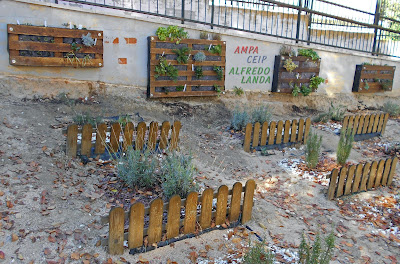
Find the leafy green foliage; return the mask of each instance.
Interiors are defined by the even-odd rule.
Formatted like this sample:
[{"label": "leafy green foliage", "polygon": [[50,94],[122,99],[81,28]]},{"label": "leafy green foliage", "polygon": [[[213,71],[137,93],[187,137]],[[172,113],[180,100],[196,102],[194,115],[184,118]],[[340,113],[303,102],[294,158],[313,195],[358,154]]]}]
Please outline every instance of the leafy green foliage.
[{"label": "leafy green foliage", "polygon": [[178,63],[182,64],[186,64],[188,62],[190,51],[191,53],[191,49],[187,47],[183,47],[179,49],[177,49],[171,50],[177,55],[177,59]]},{"label": "leafy green foliage", "polygon": [[289,59],[286,59],[284,64],[283,67],[289,72],[291,72],[299,66],[293,62],[291,58],[287,58]]},{"label": "leafy green foliage", "polygon": [[320,154],[321,150],[322,136],[318,136],[317,134],[310,131],[309,135],[308,136],[306,145],[305,150],[305,157],[306,163],[308,168],[315,168],[319,161]]},{"label": "leafy green foliage", "polygon": [[244,92],[243,88],[235,86],[234,85],[233,91],[235,95],[240,96],[244,94]]},{"label": "leafy green foliage", "polygon": [[368,90],[370,88],[368,83],[367,79],[364,79],[363,83],[364,81],[364,89]]},{"label": "leafy green foliage", "polygon": [[328,111],[329,112],[319,114],[314,120],[314,122],[320,122],[325,123],[331,120],[336,121],[342,121],[346,112],[346,107],[342,105],[340,105],[336,107],[333,104],[333,102],[331,102],[331,105]]},{"label": "leafy green foliage", "polygon": [[101,117],[94,117],[90,115],[92,114],[86,113],[81,113],[83,114],[78,114],[74,117],[73,118],[74,123],[78,124],[79,125],[90,124],[94,127],[99,123],[103,122]]},{"label": "leafy green foliage", "polygon": [[247,123],[251,122],[251,119],[249,114],[248,111],[244,110],[239,110],[237,107],[233,112],[233,114],[231,122],[231,126],[234,130],[239,131],[243,129],[247,124]]},{"label": "leafy green foliage", "polygon": [[223,78],[223,67],[219,66],[214,66],[213,69],[217,74],[217,78],[218,80],[222,80]]},{"label": "leafy green foliage", "polygon": [[266,106],[259,106],[254,108],[241,110],[237,108],[233,111],[233,114],[231,122],[231,126],[234,130],[239,131],[243,129],[247,124],[248,123],[260,122],[261,124],[265,122],[269,122],[272,116],[268,107]]},{"label": "leafy green foliage", "polygon": [[246,253],[243,258],[243,262],[241,263],[248,264],[271,264],[275,263],[275,257],[273,253],[267,249],[266,250],[266,245],[262,242],[256,241],[255,245],[251,245],[251,241],[250,240],[249,249]]},{"label": "leafy green foliage", "polygon": [[169,36],[168,29],[163,27],[159,27],[156,32],[157,37],[158,35],[159,40],[164,41],[165,41],[168,36]]},{"label": "leafy green foliage", "polygon": [[184,86],[183,85],[180,85],[176,86],[175,90],[178,91],[183,91],[184,90]]},{"label": "leafy green foliage", "polygon": [[221,55],[222,53],[222,46],[220,45],[212,45],[210,49],[208,48],[210,47],[206,47],[205,50],[209,50],[210,52],[214,54]]},{"label": "leafy green foliage", "polygon": [[201,31],[200,34],[200,39],[208,39],[209,33],[204,31]]},{"label": "leafy green foliage", "polygon": [[340,165],[344,166],[350,154],[352,148],[352,144],[354,141],[354,134],[352,133],[352,129],[342,129],[340,136],[340,137],[336,154],[337,154],[337,161]]},{"label": "leafy green foliage", "polygon": [[157,29],[156,34],[158,36],[159,40],[164,41],[169,37],[171,41],[175,41],[177,45],[178,44],[179,44],[182,39],[184,39],[188,38],[188,34],[184,29],[177,26],[169,26],[168,28],[160,27]]},{"label": "leafy green foliage", "polygon": [[132,121],[129,115],[127,114],[125,115],[123,115],[119,116],[118,120],[118,124],[119,123],[123,126],[125,126],[127,123]]},{"label": "leafy green foliage", "polygon": [[178,77],[178,69],[168,63],[165,57],[161,56],[159,59],[159,64],[155,66],[155,73],[154,77],[157,78],[160,76],[167,76],[171,77],[172,80],[177,81]]},{"label": "leafy green foliage", "polygon": [[325,82],[325,79],[318,76],[313,76],[315,77],[310,78],[310,82],[309,87],[314,90],[318,89],[318,87],[320,84]]},{"label": "leafy green foliage", "polygon": [[302,240],[300,244],[298,253],[299,257],[298,264],[329,264],[332,257],[335,246],[335,237],[333,231],[322,241],[322,240],[318,232],[314,240],[313,247],[310,246],[305,239],[304,234],[302,236]]},{"label": "leafy green foliage", "polygon": [[313,61],[316,60],[320,59],[319,55],[313,50],[311,49],[298,49],[298,56],[305,56],[311,58]]},{"label": "leafy green foliage", "polygon": [[204,52],[199,52],[194,55],[194,59],[195,61],[202,62],[206,60],[206,54],[205,56]]},{"label": "leafy green foliage", "polygon": [[396,117],[400,115],[400,108],[399,104],[394,103],[389,101],[390,102],[387,102],[383,105],[382,110],[383,111],[387,113],[392,117]]},{"label": "leafy green foliage", "polygon": [[295,83],[293,87],[292,94],[295,98],[296,97],[300,94],[298,93],[301,93],[300,87],[296,84]]},{"label": "leafy green foliage", "polygon": [[95,45],[95,40],[91,37],[91,33],[89,33],[91,32],[87,33],[87,35],[85,35],[83,34],[81,38],[82,40],[82,44],[86,46],[87,47],[91,47]]},{"label": "leafy green foliage", "polygon": [[300,91],[304,96],[308,96],[313,91],[311,87],[304,85],[302,85],[300,89]]},{"label": "leafy green foliage", "polygon": [[195,71],[196,78],[199,79],[204,76],[203,71],[203,70],[202,66],[196,66],[194,71]]},{"label": "leafy green foliage", "polygon": [[220,86],[215,84],[213,86],[215,91],[218,93],[221,93],[222,92]]}]

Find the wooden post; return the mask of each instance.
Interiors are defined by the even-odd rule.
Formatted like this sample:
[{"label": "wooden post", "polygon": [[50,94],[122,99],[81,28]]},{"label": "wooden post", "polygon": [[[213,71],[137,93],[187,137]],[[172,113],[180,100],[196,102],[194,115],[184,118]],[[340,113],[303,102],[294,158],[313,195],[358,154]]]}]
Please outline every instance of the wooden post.
[{"label": "wooden post", "polygon": [[101,154],[105,152],[106,135],[107,125],[103,123],[97,126],[96,138],[95,147],[95,154]]},{"label": "wooden post", "polygon": [[391,165],[391,169],[388,177],[387,185],[390,186],[392,183],[394,175],[396,171],[396,166],[398,162],[398,158],[396,157],[394,157]]},{"label": "wooden post", "polygon": [[232,190],[231,202],[229,216],[229,221],[232,222],[238,220],[240,213],[241,196],[242,190],[242,184],[239,182],[238,182],[234,184]]},{"label": "wooden post", "polygon": [[224,224],[226,220],[227,204],[229,190],[227,186],[225,185],[223,185],[219,187],[218,191],[217,200],[216,217],[215,224],[218,225]]},{"label": "wooden post", "polygon": [[109,254],[114,255],[119,255],[123,254],[124,249],[123,245],[124,241],[124,212],[123,208],[119,207],[118,207],[111,209],[109,216],[110,221],[109,224],[109,239],[108,244]]},{"label": "wooden post", "polygon": [[254,125],[253,140],[252,147],[254,148],[258,146],[259,145],[260,133],[260,126],[261,126],[259,122],[256,122]]},{"label": "wooden post", "polygon": [[78,130],[78,126],[74,124],[73,125],[69,125],[67,129],[67,139],[66,150],[67,156],[74,157],[76,157],[77,153],[77,144]]},{"label": "wooden post", "polygon": [[248,180],[246,183],[245,190],[243,206],[243,209],[241,223],[243,224],[247,222],[251,219],[253,204],[254,190],[255,192],[256,185],[254,180]]},{"label": "wooden post", "polygon": [[148,237],[148,241],[150,245],[157,242],[161,241],[162,233],[163,208],[163,203],[162,199],[157,199],[153,201],[152,202],[150,206],[149,220]]},{"label": "wooden post", "polygon": [[134,204],[133,204],[130,209],[129,219],[128,236],[128,246],[130,249],[139,247],[143,245],[144,223],[144,213],[145,211],[144,204],[138,202]]},{"label": "wooden post", "polygon": [[337,186],[338,170],[339,169],[333,169],[331,173],[329,186],[328,191],[328,199],[333,200],[335,196],[335,191]]},{"label": "wooden post", "polygon": [[169,239],[175,237],[179,235],[180,223],[180,221],[181,199],[179,195],[175,195],[169,200],[167,229],[167,239]]},{"label": "wooden post", "polygon": [[181,123],[179,121],[175,121],[172,128],[172,132],[171,136],[170,147],[171,150],[175,150],[178,149],[179,135],[181,127]]},{"label": "wooden post", "polygon": [[250,152],[250,147],[252,135],[252,125],[253,124],[249,123],[246,125],[245,132],[244,147],[244,151],[246,152]]},{"label": "wooden post", "polygon": [[90,157],[91,152],[91,148],[92,144],[91,145],[92,131],[92,126],[89,124],[85,124],[82,129],[82,133],[81,148],[81,155],[86,155],[84,156]]},{"label": "wooden post", "polygon": [[185,209],[184,230],[184,234],[194,233],[195,229],[196,219],[197,213],[197,209],[198,193],[196,192],[192,192],[187,196],[186,201]]},{"label": "wooden post", "polygon": [[201,212],[199,222],[202,229],[210,228],[211,224],[212,213],[213,195],[213,189],[209,188],[208,188],[203,192],[201,202]]}]

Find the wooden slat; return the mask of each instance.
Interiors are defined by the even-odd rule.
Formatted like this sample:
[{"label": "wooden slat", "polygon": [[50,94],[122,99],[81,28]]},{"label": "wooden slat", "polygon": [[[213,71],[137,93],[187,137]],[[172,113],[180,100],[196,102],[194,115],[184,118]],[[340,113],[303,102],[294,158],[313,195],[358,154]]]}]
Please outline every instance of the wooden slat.
[{"label": "wooden slat", "polygon": [[132,146],[133,138],[134,126],[132,122],[128,122],[124,128],[123,139],[123,149],[125,152],[128,148],[128,147]]},{"label": "wooden slat", "polygon": [[391,66],[374,65],[363,65],[363,69],[361,70],[370,71],[389,71],[391,72],[395,70],[395,67]]},{"label": "wooden slat", "polygon": [[161,98],[174,97],[179,97],[186,96],[184,97],[193,96],[216,96],[219,94],[215,91],[193,91],[191,92],[187,91],[185,92],[169,92],[168,94],[160,92],[152,92],[153,98],[157,98],[157,97]]},{"label": "wooden slat", "polygon": [[383,173],[384,168],[385,164],[385,160],[380,160],[378,164],[378,167],[376,175],[374,187],[378,187],[382,185],[381,184]]},{"label": "wooden slat", "polygon": [[167,121],[166,121],[162,123],[160,139],[159,148],[162,149],[166,149],[168,144],[168,139],[169,131],[171,127],[169,122]]},{"label": "wooden slat", "polygon": [[96,138],[95,147],[95,154],[101,154],[105,152],[106,135],[107,125],[103,123],[97,126]]},{"label": "wooden slat", "polygon": [[264,122],[262,126],[261,135],[260,147],[261,146],[265,146],[267,142],[268,125],[268,122]]},{"label": "wooden slat", "polygon": [[119,255],[123,254],[124,249],[123,245],[124,241],[124,212],[123,208],[119,207],[115,207],[117,208],[113,208],[110,212],[109,235],[109,240],[108,244],[109,254],[114,255]]},{"label": "wooden slat", "polygon": [[347,195],[351,193],[352,189],[353,181],[356,167],[355,165],[351,165],[349,169],[347,175],[345,186],[345,189],[344,194]]},{"label": "wooden slat", "polygon": [[203,192],[202,196],[201,205],[201,211],[199,223],[200,223],[200,227],[203,229],[209,228],[211,225],[212,210],[213,198],[213,189],[209,188],[208,188]]},{"label": "wooden slat", "polygon": [[160,241],[161,241],[162,233],[163,210],[163,203],[162,199],[159,198],[151,202],[150,209],[149,219],[148,238],[148,243],[151,245]]},{"label": "wooden slat", "polygon": [[144,204],[138,202],[134,204],[133,204],[130,209],[129,219],[128,236],[128,247],[131,248],[135,248],[139,247],[143,245],[143,239],[144,233],[143,235],[144,227],[144,210],[145,212]]},{"label": "wooden slat", "polygon": [[198,193],[196,192],[192,192],[187,196],[186,200],[185,211],[184,230],[184,234],[192,233],[195,231],[196,219],[197,211],[197,207]]},{"label": "wooden slat", "polygon": [[382,131],[382,127],[384,122],[385,116],[386,115],[382,113],[380,116],[379,122],[376,132],[380,132]]},{"label": "wooden slat", "polygon": [[392,161],[392,159],[387,159],[385,163],[384,170],[382,178],[382,183],[380,183],[384,186],[386,186],[388,181],[388,177],[390,172]]},{"label": "wooden slat", "polygon": [[372,133],[376,133],[377,131],[378,125],[380,120],[379,120],[381,116],[380,114],[377,114],[375,120],[374,124],[373,125]]},{"label": "wooden slat", "polygon": [[278,121],[277,129],[276,140],[275,144],[281,144],[282,142],[282,135],[283,125],[283,121],[281,120]]},{"label": "wooden slat", "polygon": [[363,171],[362,178],[359,191],[367,191],[367,184],[369,177],[370,169],[371,165],[370,163],[366,163],[363,168]]},{"label": "wooden slat", "polygon": [[224,224],[226,220],[227,206],[228,196],[229,190],[227,186],[225,185],[221,185],[218,190],[217,201],[216,215],[215,224],[218,225]]},{"label": "wooden slat", "polygon": [[146,123],[144,122],[140,122],[137,127],[136,139],[135,144],[135,149],[138,150],[142,150],[144,146],[145,140],[145,136],[147,128]]},{"label": "wooden slat", "polygon": [[231,202],[229,216],[229,221],[232,222],[237,221],[239,218],[240,212],[241,198],[242,188],[242,184],[239,182],[238,182],[234,184],[232,190]]},{"label": "wooden slat", "polygon": [[290,141],[291,142],[293,143],[297,141],[297,121],[295,118],[292,122],[291,130],[291,134]]},{"label": "wooden slat", "polygon": [[103,31],[90,30],[78,29],[73,29],[61,28],[49,27],[31,26],[25,25],[7,24],[7,32],[10,34],[26,35],[45,36],[65,37],[68,38],[80,38],[84,35],[87,35],[87,33],[91,33],[92,38],[97,38],[98,40],[103,39]]},{"label": "wooden slat", "polygon": [[253,199],[256,186],[256,184],[254,180],[248,180],[246,183],[245,187],[245,191],[243,205],[242,219],[241,223],[243,224],[251,220],[253,204]]},{"label": "wooden slat", "polygon": [[13,60],[16,62],[11,64],[13,65],[26,66],[53,66],[74,67],[95,68],[102,67],[104,66],[103,59],[91,59],[84,65],[81,63],[77,63],[73,61],[72,64],[67,58],[45,57],[34,57],[16,56],[12,56],[9,58]]},{"label": "wooden slat", "polygon": [[169,200],[168,211],[168,220],[166,229],[167,231],[167,239],[169,239],[175,237],[179,235],[180,225],[181,202],[181,199],[179,195],[175,195]]},{"label": "wooden slat", "polygon": [[283,143],[288,143],[289,141],[290,124],[290,122],[291,121],[287,120],[285,122],[284,128],[284,132]]},{"label": "wooden slat", "polygon": [[304,139],[304,144],[306,144],[308,136],[309,136],[311,123],[311,119],[309,118],[307,118],[305,124]]},{"label": "wooden slat", "polygon": [[153,122],[150,123],[149,132],[148,143],[147,145],[149,150],[154,150],[156,147],[158,131],[158,123],[153,121]]},{"label": "wooden slat", "polygon": [[360,188],[360,184],[362,175],[363,166],[362,164],[358,164],[356,168],[354,180],[352,189],[352,193],[358,192]]},{"label": "wooden slat", "polygon": [[246,152],[250,152],[251,144],[252,133],[253,127],[251,123],[249,123],[246,125],[245,132],[244,147],[244,151]]},{"label": "wooden slat", "polygon": [[392,80],[394,77],[394,73],[385,74],[379,73],[368,73],[362,72],[360,78],[361,79],[385,79]]},{"label": "wooden slat", "polygon": [[364,122],[365,116],[363,115],[361,115],[359,119],[359,124],[356,134],[361,134],[364,126]]},{"label": "wooden slat", "polygon": [[375,160],[371,165],[369,177],[367,185],[367,190],[368,190],[374,187],[375,180],[377,171],[377,166],[378,164]]},{"label": "wooden slat", "polygon": [[389,117],[389,115],[387,112],[385,115],[384,121],[382,127],[381,134],[383,135],[385,131],[387,122]]},{"label": "wooden slat", "polygon": [[364,125],[362,130],[362,134],[366,134],[368,130],[369,125],[370,115],[366,115],[364,119]]},{"label": "wooden slat", "polygon": [[355,116],[351,116],[349,117],[348,130],[353,131],[354,129],[354,122]]},{"label": "wooden slat", "polygon": [[67,156],[74,157],[76,157],[77,153],[77,148],[78,130],[78,126],[76,125],[69,125],[67,131],[67,139],[66,150]]},{"label": "wooden slat", "polygon": [[[46,42],[24,41],[9,41],[9,49],[12,50],[22,50],[37,51],[60,52],[71,52],[71,44],[65,43],[50,43]],[[78,44],[77,47],[80,47],[79,52],[80,53],[98,53],[102,54],[103,52],[103,47],[102,45],[98,45],[91,47],[87,47],[81,44]]]},{"label": "wooden slat", "polygon": [[114,153],[118,152],[119,146],[119,139],[121,131],[121,126],[120,124],[116,122],[117,123],[113,123],[111,127],[110,142],[110,150],[113,154]]},{"label": "wooden slat", "polygon": [[179,121],[175,121],[172,127],[172,132],[170,142],[170,149],[172,150],[176,150],[178,149],[179,135],[181,127],[181,123]]},{"label": "wooden slat", "polygon": [[[210,45],[208,44],[219,45],[225,45],[224,42],[225,41],[217,40],[198,39],[182,39],[180,42],[180,44],[198,44],[200,45],[205,44]],[[158,42],[167,43],[171,42],[168,37],[165,41],[163,41],[159,40],[157,36],[152,36],[151,39],[153,43]]]},{"label": "wooden slat", "polygon": [[344,184],[347,177],[347,169],[346,167],[342,167],[340,171],[339,181],[338,182],[336,194],[336,197],[339,197],[343,195],[344,191]]},{"label": "wooden slat", "polygon": [[276,124],[275,120],[274,122],[273,120],[270,124],[269,130],[268,141],[268,145],[273,145],[275,140]]},{"label": "wooden slat", "polygon": [[[156,81],[152,82],[152,86],[157,87],[176,86],[180,85],[184,86],[186,84],[187,86],[188,81],[186,80],[179,80],[175,81],[167,80],[159,80],[161,81]],[[199,86],[197,85],[204,86],[209,86],[218,85],[222,87],[224,86],[224,80],[194,80],[190,82],[191,86]],[[180,92],[186,94],[190,91],[184,92]],[[169,95],[171,93],[169,93],[165,95]],[[191,92],[194,93],[194,91]]]},{"label": "wooden slat", "polygon": [[359,123],[360,115],[356,115],[354,118],[353,128],[352,130],[352,134],[355,135],[358,129]]},{"label": "wooden slat", "polygon": [[298,133],[297,142],[303,142],[304,130],[304,119],[300,119],[299,122],[298,129]]},{"label": "wooden slat", "polygon": [[367,133],[372,133],[372,131],[375,120],[376,115],[372,114],[371,116],[370,114],[369,124],[368,128]]},{"label": "wooden slat", "polygon": [[349,119],[350,116],[345,116],[343,122],[342,129],[343,131],[347,129],[348,125]]},{"label": "wooden slat", "polygon": [[92,126],[89,124],[85,124],[82,129],[81,151],[81,155],[90,156],[91,152],[91,148],[92,144],[91,145],[92,133]]},{"label": "wooden slat", "polygon": [[254,148],[258,146],[259,145],[260,133],[260,127],[261,127],[259,122],[256,122],[254,125],[253,140],[252,147]]},{"label": "wooden slat", "polygon": [[389,174],[388,177],[387,185],[390,186],[392,183],[394,176],[396,172],[396,166],[398,162],[398,158],[396,157],[395,156],[392,160],[391,169]]},{"label": "wooden slat", "polygon": [[335,191],[337,186],[338,172],[339,172],[338,169],[333,169],[331,173],[329,186],[328,191],[328,199],[333,200],[335,196]]}]

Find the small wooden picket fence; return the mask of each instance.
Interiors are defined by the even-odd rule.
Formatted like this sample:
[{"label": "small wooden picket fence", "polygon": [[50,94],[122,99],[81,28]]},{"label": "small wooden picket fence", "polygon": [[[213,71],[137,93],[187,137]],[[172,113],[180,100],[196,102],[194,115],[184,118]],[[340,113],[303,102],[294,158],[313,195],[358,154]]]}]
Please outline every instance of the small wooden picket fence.
[{"label": "small wooden picket fence", "polygon": [[261,129],[261,124],[258,122],[254,124],[248,123],[245,130],[244,151],[249,152],[254,149],[258,147],[269,148],[273,148],[277,147],[282,148],[294,144],[301,143],[305,143],[310,130],[311,122],[310,118],[305,119],[307,120],[302,119],[298,120],[286,120],[285,122],[281,120],[277,122],[273,121],[268,124],[268,122],[264,122]]},{"label": "small wooden picket fence", "polygon": [[383,135],[385,131],[387,121],[388,121],[389,114],[381,113],[383,114],[359,115],[345,116],[343,123],[342,130],[351,129],[354,136],[355,134],[354,140],[357,141],[369,138],[376,136]]},{"label": "small wooden picket fence", "polygon": [[[94,129],[91,124],[86,124],[81,128],[74,124],[68,126],[67,131],[67,137],[66,152],[68,156],[76,157],[79,152],[81,155],[90,156],[93,152],[95,155],[102,154],[107,150],[111,153],[115,153],[119,151],[125,151],[129,146],[133,146],[137,150],[141,150],[145,147],[150,150],[154,150],[158,147],[160,149],[166,149],[169,145],[169,149],[177,149],[179,140],[179,134],[181,127],[180,121],[175,121],[171,127],[169,121],[165,121],[160,128],[157,122],[151,122],[148,128],[145,122],[141,122],[135,127],[133,123],[129,121],[125,126],[117,122],[108,127],[105,123],[98,124]],[[82,143],[78,144],[78,135],[82,136],[80,142]],[[108,143],[107,134],[109,131],[109,141]],[[95,135],[94,143],[92,143],[92,139]]]},{"label": "small wooden picket fence", "polygon": [[328,198],[333,199],[341,196],[363,191],[366,191],[372,188],[382,186],[390,186],[396,171],[396,165],[398,161],[397,156],[396,158],[391,159],[376,161],[369,163],[353,165],[348,168],[343,166],[340,170],[336,169],[332,170],[330,177],[330,182],[328,190]]},{"label": "small wooden picket fence", "polygon": [[[149,208],[145,208],[143,204],[139,202],[132,205],[129,212],[125,212],[121,207],[114,208],[110,211],[109,216],[102,219],[102,224],[109,222],[109,237],[101,241],[103,245],[108,244],[108,249],[110,254],[119,255],[124,253],[124,241],[127,240],[129,249],[143,248],[145,251],[155,244],[160,243],[196,232],[196,226],[202,230],[212,230],[213,223],[217,226],[225,224],[227,220],[231,223],[238,222],[240,218],[242,224],[247,222],[251,219],[253,203],[253,198],[256,185],[254,180],[248,180],[244,188],[240,182],[235,183],[230,191],[226,185],[220,186],[216,194],[211,188],[205,189],[200,198],[197,192],[191,192],[183,201],[179,195],[172,196],[168,203],[164,205],[162,199],[157,199],[152,202]],[[129,220],[128,232],[125,233],[125,220]],[[181,209],[185,207],[185,214],[184,219],[181,219]],[[148,227],[145,227],[145,217],[149,216]],[[213,199],[216,198],[216,207],[213,211]],[[230,204],[228,207],[228,196],[231,195]],[[201,205],[200,214],[198,214],[198,205]],[[244,192],[243,205],[242,202],[242,192]],[[167,221],[163,224],[165,216]]]}]

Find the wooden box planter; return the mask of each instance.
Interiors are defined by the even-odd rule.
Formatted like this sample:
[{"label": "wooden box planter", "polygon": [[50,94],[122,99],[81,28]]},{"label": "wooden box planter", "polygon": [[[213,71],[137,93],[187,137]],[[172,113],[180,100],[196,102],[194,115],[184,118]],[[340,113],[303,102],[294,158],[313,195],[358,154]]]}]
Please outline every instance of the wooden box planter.
[{"label": "wooden box planter", "polygon": [[[162,42],[155,36],[148,37],[149,51],[149,62],[148,66],[149,70],[148,78],[149,80],[147,94],[148,98],[176,97],[195,96],[217,96],[220,92],[216,91],[214,85],[218,85],[221,92],[225,91],[225,79],[226,43],[223,41],[199,39],[184,39],[178,44],[167,40]],[[164,56],[168,63],[179,69],[177,82],[173,80],[168,76],[160,76],[155,79],[155,68],[159,63],[160,56]],[[180,64],[177,60],[177,56],[172,50],[187,47],[191,49],[190,56],[186,64]],[[221,45],[222,49],[221,55],[212,53],[206,50],[210,45]],[[201,51],[206,55],[206,60],[202,62],[193,60],[194,55]],[[217,74],[213,69],[214,66],[222,67],[224,73],[221,81],[217,79]],[[204,76],[199,79],[197,79],[194,71],[195,67],[202,67]],[[185,91],[177,91],[177,86],[186,86]]]},{"label": "wooden box planter", "polygon": [[393,83],[395,68],[395,66],[389,66],[367,65],[356,65],[356,69],[355,74],[352,91],[354,92],[367,93],[373,93],[385,91],[391,91]]},{"label": "wooden box planter", "polygon": [[[310,80],[313,76],[319,76],[320,68],[320,59],[315,61],[311,60],[311,58],[303,56],[291,57],[289,56],[275,55],[274,72],[271,92],[288,93],[292,93],[293,88],[292,86],[296,83],[299,87],[303,84],[308,85]],[[293,62],[299,66],[291,72],[287,71],[284,67],[285,60],[290,58]]]},{"label": "wooden box planter", "polygon": [[[96,67],[103,67],[103,31],[72,29],[47,27],[7,24],[8,38],[9,60],[10,65],[17,66],[50,66],[95,68]],[[94,46],[88,48],[82,44],[82,35],[86,35],[90,32],[92,39],[97,39]],[[72,51],[72,43],[76,43],[76,47],[81,48],[75,53],[75,57],[68,53]]]}]

